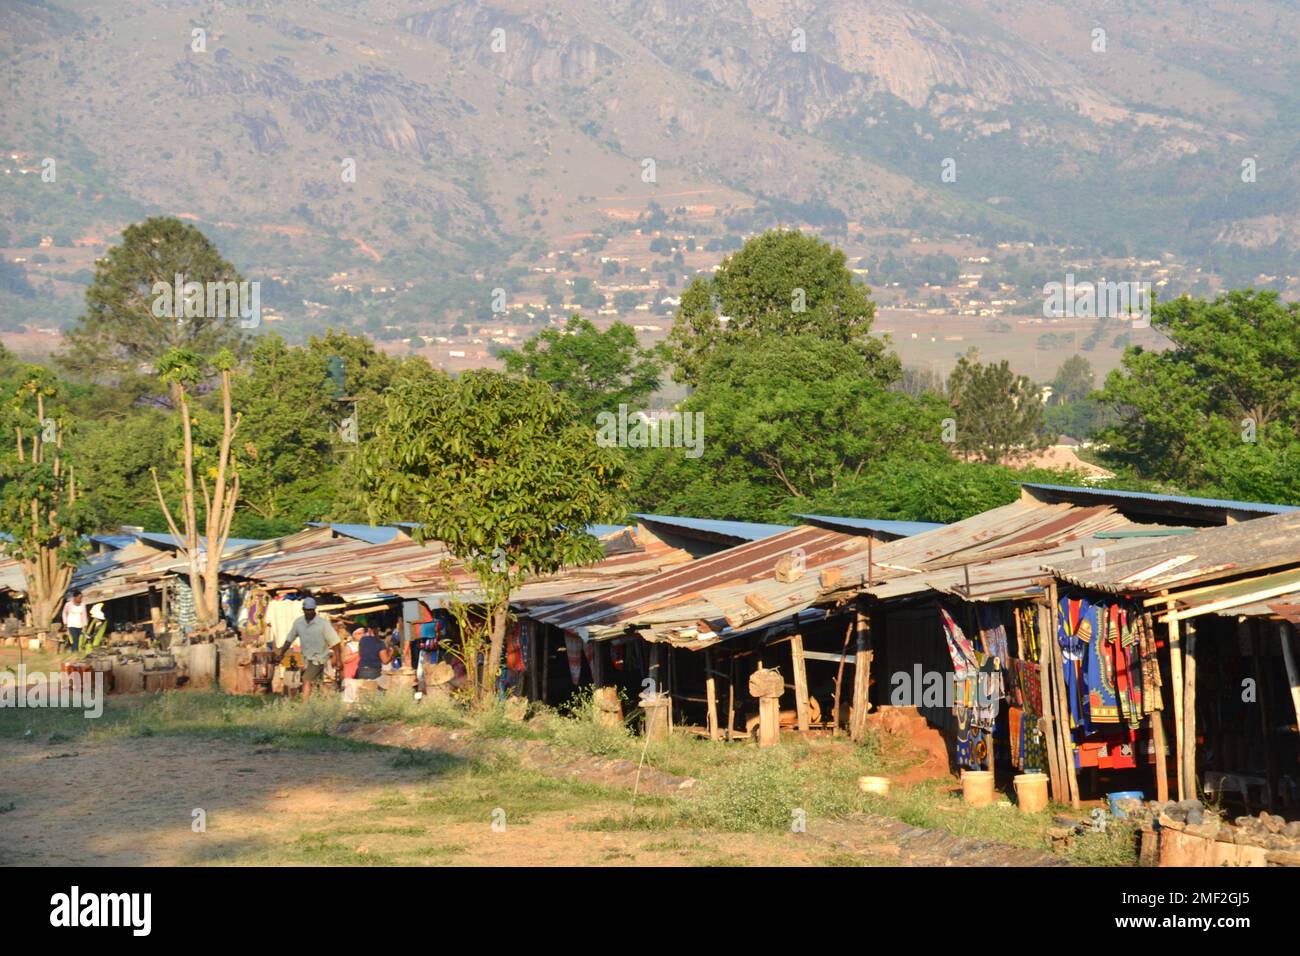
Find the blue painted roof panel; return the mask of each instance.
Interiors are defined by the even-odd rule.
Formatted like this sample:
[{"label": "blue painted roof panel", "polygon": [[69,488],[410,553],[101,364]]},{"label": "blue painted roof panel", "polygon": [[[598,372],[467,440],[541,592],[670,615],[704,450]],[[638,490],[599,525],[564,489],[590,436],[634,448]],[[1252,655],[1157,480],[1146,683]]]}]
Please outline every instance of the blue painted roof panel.
[{"label": "blue painted roof panel", "polygon": [[1150,493],[1104,488],[1028,483],[1022,483],[1022,487],[1081,495],[1093,500],[1117,499],[1144,500],[1200,507],[1259,512],[1263,514],[1279,514],[1300,511],[1300,507],[1290,505]]},{"label": "blue painted roof panel", "polygon": [[309,525],[316,527],[328,527],[336,533],[348,537],[374,544],[385,544],[394,540],[400,533],[398,528],[392,525],[378,526],[348,523],[310,522]]},{"label": "blue painted roof panel", "polygon": [[637,512],[634,516],[641,519],[689,531],[695,531],[731,537],[747,541],[760,540],[790,530],[792,526],[761,523],[672,516]]},{"label": "blue painted roof panel", "polygon": [[902,537],[906,537],[945,527],[942,523],[834,516],[811,514],[796,514],[797,517],[843,529],[877,531]]}]

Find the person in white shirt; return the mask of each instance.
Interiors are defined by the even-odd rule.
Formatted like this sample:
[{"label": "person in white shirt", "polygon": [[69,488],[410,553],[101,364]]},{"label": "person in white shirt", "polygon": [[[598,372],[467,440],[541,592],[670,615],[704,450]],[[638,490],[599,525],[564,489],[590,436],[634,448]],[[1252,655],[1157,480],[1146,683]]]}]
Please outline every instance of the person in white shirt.
[{"label": "person in white shirt", "polygon": [[62,622],[68,633],[71,648],[74,653],[78,651],[81,634],[88,622],[88,608],[83,602],[82,591],[74,590],[69,601],[65,602],[62,612]]}]

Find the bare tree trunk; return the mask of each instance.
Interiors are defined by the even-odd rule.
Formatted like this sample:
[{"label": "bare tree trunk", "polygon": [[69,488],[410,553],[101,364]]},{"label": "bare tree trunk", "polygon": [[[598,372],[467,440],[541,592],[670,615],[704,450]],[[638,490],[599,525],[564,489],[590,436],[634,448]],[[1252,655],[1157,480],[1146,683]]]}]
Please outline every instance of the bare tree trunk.
[{"label": "bare tree trunk", "polygon": [[206,503],[206,529],[207,549],[203,597],[204,616],[208,624],[215,624],[220,618],[220,567],[238,494],[239,478],[236,472],[227,484],[227,473],[230,468],[231,446],[240,419],[233,415],[230,370],[222,370],[223,429],[217,472],[212,495],[208,495],[205,480],[203,489]]},{"label": "bare tree trunk", "polygon": [[188,566],[196,616],[199,624],[205,627],[212,627],[219,621],[220,567],[238,493],[238,473],[226,480],[231,468],[231,446],[240,419],[232,411],[231,372],[222,369],[223,429],[215,487],[210,495],[205,478],[199,478],[205,505],[206,556],[200,563],[200,538],[197,515],[195,473],[195,459],[189,401],[184,387],[177,386],[173,393],[182,414],[185,488],[182,503],[183,534],[177,525],[163,495],[155,472],[153,476],[158,500],[173,535],[178,541]]},{"label": "bare tree trunk", "polygon": [[509,602],[507,598],[491,610],[492,627],[489,648],[484,661],[483,672],[479,689],[479,700],[482,705],[490,704],[495,697],[497,678],[500,670],[505,641],[509,607]]},{"label": "bare tree trunk", "polygon": [[[30,532],[35,552],[19,562],[26,580],[31,624],[40,627],[50,626],[56,621],[72,576],[73,566],[63,561],[59,554],[65,535],[60,523],[58,511],[62,495],[58,493],[43,516],[40,503],[35,497],[30,500]],[[44,397],[38,390],[35,395],[37,427],[31,437],[30,454],[26,450],[21,426],[16,428],[16,452],[19,463],[36,467],[46,460]],[[56,482],[64,478],[61,459],[62,433],[58,430],[54,442],[53,474]],[[71,483],[67,490],[68,504],[76,504],[75,485]]]}]

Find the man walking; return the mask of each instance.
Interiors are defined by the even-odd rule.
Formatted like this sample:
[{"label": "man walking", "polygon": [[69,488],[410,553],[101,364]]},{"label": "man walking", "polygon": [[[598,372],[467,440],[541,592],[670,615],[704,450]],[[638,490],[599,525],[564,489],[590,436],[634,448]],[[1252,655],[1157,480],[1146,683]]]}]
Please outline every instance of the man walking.
[{"label": "man walking", "polygon": [[78,590],[73,590],[70,601],[65,602],[62,611],[62,622],[67,631],[71,649],[75,654],[79,649],[80,637],[88,622],[88,608],[83,602],[82,592]]},{"label": "man walking", "polygon": [[325,667],[334,648],[339,645],[340,640],[333,627],[317,614],[315,600],[308,596],[302,603],[303,614],[295,621],[277,655],[277,663],[281,660],[296,640],[300,642],[304,660],[303,683],[303,700],[309,699],[315,684],[322,682]]}]

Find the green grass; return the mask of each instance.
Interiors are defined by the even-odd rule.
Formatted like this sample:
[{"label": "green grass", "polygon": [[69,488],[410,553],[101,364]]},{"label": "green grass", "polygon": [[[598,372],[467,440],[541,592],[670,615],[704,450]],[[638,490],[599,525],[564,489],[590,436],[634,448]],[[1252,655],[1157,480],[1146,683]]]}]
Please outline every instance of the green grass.
[{"label": "green grass", "polygon": [[[382,791],[371,804],[377,817],[399,815],[404,827],[346,823],[322,832],[305,832],[274,861],[329,864],[398,862],[407,852],[387,848],[363,855],[338,841],[341,836],[405,836],[416,842],[443,823],[492,823],[499,810],[508,825],[529,823],[537,814],[594,810],[578,827],[599,832],[651,832],[664,834],[645,848],[652,852],[690,852],[691,843],[673,832],[788,833],[800,810],[810,827],[870,811],[914,825],[1018,847],[1048,850],[1051,816],[1064,808],[1027,816],[1008,806],[967,809],[946,780],[896,789],[887,798],[863,794],[856,784],[859,775],[897,772],[897,761],[886,758],[873,737],[864,745],[786,735],[780,747],[760,749],[750,744],[721,744],[683,733],[649,746],[625,726],[611,726],[598,718],[589,696],[577,695],[564,710],[535,707],[529,720],[519,720],[499,706],[476,712],[447,703],[382,695],[351,709],[336,694],[319,695],[308,701],[185,690],[155,696],[107,697],[103,717],[87,721],[79,711],[0,709],[0,736],[59,747],[99,739],[181,735],[260,748],[335,751],[386,750],[389,765],[424,783],[416,792]],[[517,752],[506,743],[538,739],[560,753],[630,760],[667,775],[696,778],[696,787],[666,796],[641,792],[634,798],[626,787],[564,777],[520,764]],[[468,755],[430,749],[384,748],[331,735],[338,725],[353,721],[418,724],[464,731],[478,743]],[[1105,834],[1077,834],[1066,857],[1073,863],[1098,866],[1134,865],[1136,856],[1131,828],[1114,821]],[[239,862],[270,859],[261,851],[232,844],[204,848],[204,862]],[[840,866],[861,860],[852,854],[825,861]],[[454,857],[465,850],[452,847],[436,851]]]}]

